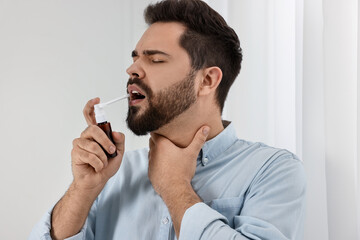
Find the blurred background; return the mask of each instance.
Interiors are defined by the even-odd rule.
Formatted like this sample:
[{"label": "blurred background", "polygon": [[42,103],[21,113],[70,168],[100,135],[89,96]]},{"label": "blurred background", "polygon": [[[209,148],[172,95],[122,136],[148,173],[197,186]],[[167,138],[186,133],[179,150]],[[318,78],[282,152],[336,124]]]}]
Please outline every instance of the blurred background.
[{"label": "blurred background", "polygon": [[[239,35],[244,57],[241,73],[231,89],[226,104],[223,118],[234,122],[239,138],[254,141],[258,141],[294,152],[303,160],[307,174],[308,187],[305,232],[305,240],[353,240],[360,239],[360,177],[360,118],[359,47],[360,41],[359,2],[354,0],[207,0],[209,4],[223,16]],[[98,96],[104,102],[124,94],[128,77],[125,71],[132,61],[131,53],[146,27],[142,16],[144,8],[153,1],[147,0],[100,1],[90,0],[0,0],[0,153],[1,158],[0,179],[1,188],[0,209],[0,239],[26,239],[32,228],[45,212],[57,202],[64,193],[72,180],[70,155],[73,140],[87,127],[82,115],[82,109],[88,100]],[[126,150],[147,146],[148,137],[135,137],[126,127],[127,102],[113,104],[106,110],[114,130],[126,133]]]}]

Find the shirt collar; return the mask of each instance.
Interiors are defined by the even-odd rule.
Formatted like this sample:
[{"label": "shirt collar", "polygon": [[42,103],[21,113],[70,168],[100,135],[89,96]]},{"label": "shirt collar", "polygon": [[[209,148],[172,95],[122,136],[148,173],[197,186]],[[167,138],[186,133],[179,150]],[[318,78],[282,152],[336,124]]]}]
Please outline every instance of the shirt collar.
[{"label": "shirt collar", "polygon": [[209,161],[210,161],[216,158],[217,157],[231,146],[237,139],[235,129],[232,123],[228,121],[223,121],[224,128],[225,129],[221,132],[215,137],[205,142],[200,152],[197,160],[201,162],[204,167]]}]

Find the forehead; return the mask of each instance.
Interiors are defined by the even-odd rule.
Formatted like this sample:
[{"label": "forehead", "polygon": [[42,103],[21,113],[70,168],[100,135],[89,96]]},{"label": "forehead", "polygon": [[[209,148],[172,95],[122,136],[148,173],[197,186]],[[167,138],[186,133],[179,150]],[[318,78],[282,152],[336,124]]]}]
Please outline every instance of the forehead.
[{"label": "forehead", "polygon": [[185,26],[179,23],[175,22],[157,22],[151,25],[144,33],[139,41],[136,46],[136,50],[139,52],[150,49],[155,50],[160,50],[172,54],[177,51],[186,51],[180,47],[179,41],[180,37],[184,32],[187,28]]}]

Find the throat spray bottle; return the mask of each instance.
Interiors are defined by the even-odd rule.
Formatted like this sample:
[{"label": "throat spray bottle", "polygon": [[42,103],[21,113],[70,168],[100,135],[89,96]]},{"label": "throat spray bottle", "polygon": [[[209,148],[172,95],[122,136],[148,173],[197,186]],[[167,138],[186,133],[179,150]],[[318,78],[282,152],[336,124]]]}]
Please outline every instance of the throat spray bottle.
[{"label": "throat spray bottle", "polygon": [[[110,122],[107,121],[107,119],[105,111],[105,107],[108,105],[121,100],[128,99],[129,95],[128,93],[127,95],[114,99],[105,103],[102,103],[94,105],[95,118],[96,120],[97,126],[101,128],[112,142],[115,144],[115,143],[112,136],[112,131]],[[117,156],[117,152],[116,151],[112,154],[110,154],[106,151],[104,150],[102,146],[101,146],[108,158],[113,158]]]}]

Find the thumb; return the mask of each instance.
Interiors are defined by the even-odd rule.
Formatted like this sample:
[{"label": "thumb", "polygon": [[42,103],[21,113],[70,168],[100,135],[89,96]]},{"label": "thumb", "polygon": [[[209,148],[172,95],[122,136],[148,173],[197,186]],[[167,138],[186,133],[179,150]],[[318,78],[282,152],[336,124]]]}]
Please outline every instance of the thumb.
[{"label": "thumb", "polygon": [[200,151],[200,150],[204,144],[206,140],[210,130],[210,127],[206,126],[204,126],[200,128],[195,135],[190,145],[188,146],[194,151]]},{"label": "thumb", "polygon": [[113,136],[114,143],[117,149],[118,150],[123,154],[125,150],[125,135],[123,133],[117,132],[112,132],[112,136]]}]

